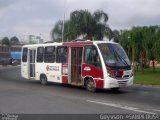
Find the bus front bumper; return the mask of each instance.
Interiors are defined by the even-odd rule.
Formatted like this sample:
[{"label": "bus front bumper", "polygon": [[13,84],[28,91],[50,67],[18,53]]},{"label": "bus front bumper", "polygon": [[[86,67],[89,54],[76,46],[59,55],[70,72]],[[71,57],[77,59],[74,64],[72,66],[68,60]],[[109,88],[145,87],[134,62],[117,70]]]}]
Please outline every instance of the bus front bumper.
[{"label": "bus front bumper", "polygon": [[133,78],[135,77],[131,76],[133,77],[123,79],[119,79],[108,77],[106,77],[104,84],[104,88],[113,88],[124,87],[133,85]]}]

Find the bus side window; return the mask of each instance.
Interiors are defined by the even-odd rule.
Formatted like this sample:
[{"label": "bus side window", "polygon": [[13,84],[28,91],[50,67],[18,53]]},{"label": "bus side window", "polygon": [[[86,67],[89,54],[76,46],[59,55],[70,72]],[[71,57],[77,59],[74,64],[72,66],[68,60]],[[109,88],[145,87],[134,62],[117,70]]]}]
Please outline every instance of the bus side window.
[{"label": "bus side window", "polygon": [[92,46],[86,46],[85,51],[85,55],[84,60],[85,58],[85,63],[94,65],[96,67],[100,69],[102,68],[100,58],[97,50],[96,47]]},{"label": "bus side window", "polygon": [[65,46],[59,46],[57,47],[56,56],[56,62],[59,63],[66,63],[67,61],[67,47]]},{"label": "bus side window", "polygon": [[55,47],[53,46],[47,46],[46,48],[45,46],[44,58],[44,62],[48,63],[52,63],[55,62]]},{"label": "bus side window", "polygon": [[37,62],[43,62],[44,49],[43,47],[38,47],[37,50]]},{"label": "bus side window", "polygon": [[27,62],[27,60],[28,48],[23,48],[22,58],[22,62]]}]

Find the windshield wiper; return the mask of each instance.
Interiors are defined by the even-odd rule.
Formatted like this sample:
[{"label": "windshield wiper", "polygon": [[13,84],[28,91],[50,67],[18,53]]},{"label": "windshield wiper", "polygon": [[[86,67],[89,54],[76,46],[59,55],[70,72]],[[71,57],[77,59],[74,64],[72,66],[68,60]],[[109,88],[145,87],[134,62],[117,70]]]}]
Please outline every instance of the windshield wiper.
[{"label": "windshield wiper", "polygon": [[124,58],[120,55],[114,50],[113,51],[122,61],[123,59],[123,63],[125,63],[128,67],[129,65]]}]

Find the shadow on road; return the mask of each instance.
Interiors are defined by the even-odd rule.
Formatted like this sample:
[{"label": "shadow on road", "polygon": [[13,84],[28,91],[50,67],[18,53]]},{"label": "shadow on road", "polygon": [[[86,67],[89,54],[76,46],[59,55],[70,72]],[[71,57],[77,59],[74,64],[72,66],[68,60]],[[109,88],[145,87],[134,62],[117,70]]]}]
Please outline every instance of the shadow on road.
[{"label": "shadow on road", "polygon": [[[47,85],[41,85],[40,81],[30,80],[25,79],[25,80],[28,84],[32,84],[40,86],[45,86],[43,87],[49,88],[53,87],[54,88],[55,87],[61,89],[69,90],[76,91],[83,91],[84,93],[84,91],[88,93],[93,93],[88,91],[83,87],[81,86],[77,86],[65,84],[58,83],[50,82],[49,81]],[[95,92],[92,94],[96,93],[111,94],[123,94],[130,93],[130,91],[126,90],[129,88],[121,88],[118,90],[104,89],[97,89],[96,92]]]}]

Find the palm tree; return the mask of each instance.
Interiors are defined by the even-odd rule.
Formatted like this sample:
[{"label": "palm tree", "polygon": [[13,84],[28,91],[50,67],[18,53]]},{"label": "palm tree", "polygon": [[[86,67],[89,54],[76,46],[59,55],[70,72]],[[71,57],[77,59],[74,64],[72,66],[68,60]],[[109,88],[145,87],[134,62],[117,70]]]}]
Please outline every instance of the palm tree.
[{"label": "palm tree", "polygon": [[77,10],[73,12],[70,14],[70,20],[72,24],[72,28],[77,30],[76,34],[79,36],[81,35],[89,38],[89,36],[92,36],[93,27],[90,26],[93,24],[93,20],[91,19],[93,19],[91,13],[86,10]]},{"label": "palm tree", "polygon": [[62,31],[63,21],[59,20],[55,25],[53,29],[52,29],[50,34],[53,41],[58,41],[62,39]]},{"label": "palm tree", "polygon": [[[89,40],[97,39],[102,40],[105,34],[105,33],[108,29],[109,28],[107,24],[106,24],[108,20],[108,15],[104,12],[100,10],[97,11],[92,14],[87,10],[76,10],[70,14],[70,20],[65,21],[64,24],[64,41],[78,38],[80,36],[82,36],[84,40],[85,39],[91,39]],[[60,40],[62,35],[62,21],[58,21],[53,30],[51,31],[51,35],[52,39],[56,40]]]},{"label": "palm tree", "polygon": [[73,26],[74,24],[72,21],[68,20],[64,22],[64,38],[65,40],[63,41],[67,41],[72,40],[78,37],[78,33],[80,33],[79,29],[77,29]]},{"label": "palm tree", "polygon": [[[77,34],[78,33],[79,33],[78,29],[74,29],[76,28],[74,27],[72,22],[68,20],[69,21],[65,21],[64,24],[64,35],[63,35],[64,37],[64,41],[72,40],[78,37]],[[56,42],[62,41],[62,33],[63,21],[59,20],[61,21],[59,21],[56,23],[54,28],[52,29],[50,35],[51,33],[51,37],[53,41],[58,41]]]},{"label": "palm tree", "polygon": [[70,19],[73,23],[73,27],[74,27],[79,30],[78,36],[83,35],[84,37],[84,39],[91,39],[89,40],[98,39],[103,39],[104,33],[106,30],[106,26],[107,26],[106,22],[108,21],[108,15],[104,12],[100,10],[97,11],[92,14],[86,10],[78,10],[80,11],[75,11],[71,13]]}]

